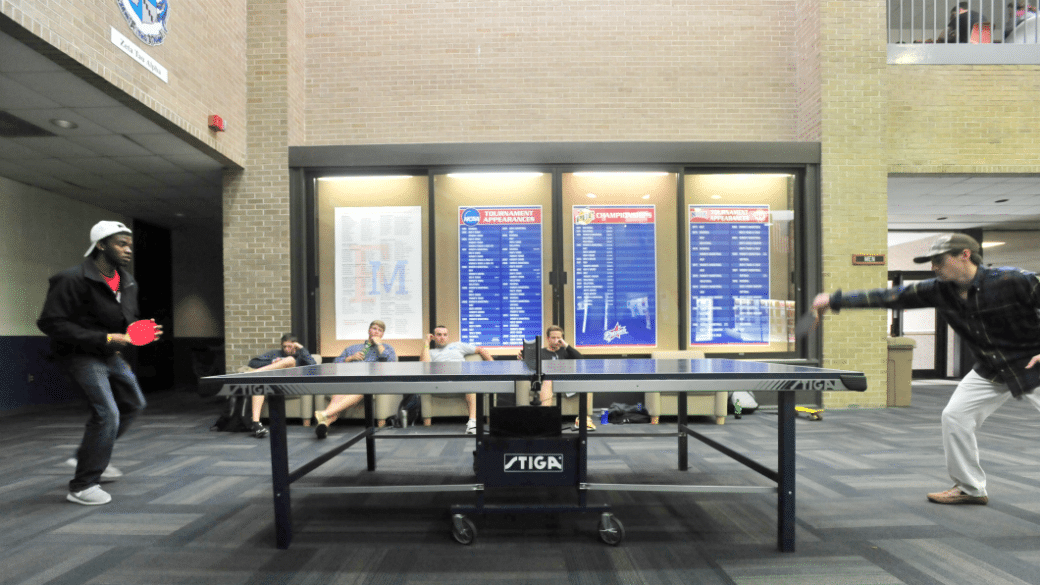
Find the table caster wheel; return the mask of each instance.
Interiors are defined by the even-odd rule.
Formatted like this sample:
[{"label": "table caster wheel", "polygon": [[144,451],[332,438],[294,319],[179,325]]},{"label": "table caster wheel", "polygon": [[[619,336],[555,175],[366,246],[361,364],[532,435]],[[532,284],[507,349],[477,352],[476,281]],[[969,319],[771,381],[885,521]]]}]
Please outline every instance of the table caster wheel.
[{"label": "table caster wheel", "polygon": [[612,514],[604,512],[601,516],[598,529],[599,537],[605,543],[614,546],[618,545],[623,539],[625,535],[625,531],[622,523]]},{"label": "table caster wheel", "polygon": [[456,514],[452,516],[452,535],[455,540],[461,544],[468,545],[472,543],[476,536],[476,528],[474,523],[468,518],[460,514]]}]

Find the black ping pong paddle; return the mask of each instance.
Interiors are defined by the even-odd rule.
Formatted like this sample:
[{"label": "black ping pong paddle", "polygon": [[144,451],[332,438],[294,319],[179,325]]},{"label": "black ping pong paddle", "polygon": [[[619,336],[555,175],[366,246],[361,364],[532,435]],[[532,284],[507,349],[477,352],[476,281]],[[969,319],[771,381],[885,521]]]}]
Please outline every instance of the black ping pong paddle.
[{"label": "black ping pong paddle", "polygon": [[815,326],[817,321],[816,310],[810,309],[798,317],[795,326],[795,335],[797,339],[802,339],[815,329]]}]

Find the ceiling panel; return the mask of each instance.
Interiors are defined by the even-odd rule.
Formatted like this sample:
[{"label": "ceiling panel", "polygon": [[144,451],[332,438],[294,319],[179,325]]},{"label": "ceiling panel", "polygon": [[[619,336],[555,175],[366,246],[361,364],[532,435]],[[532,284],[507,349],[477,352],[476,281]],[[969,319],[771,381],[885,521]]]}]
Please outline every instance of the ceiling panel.
[{"label": "ceiling panel", "polygon": [[[6,34],[0,35],[0,110],[45,129],[56,136],[33,138],[0,138],[0,176],[166,227],[175,227],[188,217],[194,224],[209,223],[218,227],[221,215],[221,184],[208,179],[222,174],[221,164],[148,119]],[[50,123],[55,118],[76,123],[75,129],[62,129]]]},{"label": "ceiling panel", "polygon": [[162,128],[139,114],[123,106],[115,106],[117,107],[73,108],[80,115],[94,122],[115,134],[142,134],[163,132]]},{"label": "ceiling panel", "polygon": [[121,105],[115,99],[106,95],[86,82],[64,71],[54,71],[50,72],[11,72],[7,74],[18,83],[40,94],[48,96],[56,102],[65,107],[113,107]]},{"label": "ceiling panel", "polygon": [[43,156],[56,159],[71,158],[71,157],[80,158],[96,155],[93,151],[63,137],[28,137],[26,138],[15,138],[9,139],[16,143],[40,152]]},{"label": "ceiling panel", "polygon": [[53,108],[60,107],[59,104],[24,86],[9,77],[5,76],[4,80],[0,85],[0,109],[9,111],[13,109],[44,108]]},{"label": "ceiling panel", "polygon": [[[6,110],[17,117],[32,123],[58,136],[69,137],[99,135],[110,134],[110,131],[69,108],[61,107],[44,108],[36,107],[22,109]],[[76,128],[69,129],[58,126],[51,122],[53,120],[65,120],[76,124]]]}]

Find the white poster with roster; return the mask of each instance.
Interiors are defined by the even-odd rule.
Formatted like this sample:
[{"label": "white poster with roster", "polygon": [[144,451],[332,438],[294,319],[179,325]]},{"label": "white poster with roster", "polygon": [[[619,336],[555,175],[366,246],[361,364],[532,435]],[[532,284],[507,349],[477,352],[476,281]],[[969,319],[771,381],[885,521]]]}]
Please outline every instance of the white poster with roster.
[{"label": "white poster with roster", "polygon": [[422,256],[422,212],[420,206],[335,208],[335,244],[336,338],[342,340],[366,339],[370,321],[378,319],[386,323],[385,339],[417,339],[423,337]]}]

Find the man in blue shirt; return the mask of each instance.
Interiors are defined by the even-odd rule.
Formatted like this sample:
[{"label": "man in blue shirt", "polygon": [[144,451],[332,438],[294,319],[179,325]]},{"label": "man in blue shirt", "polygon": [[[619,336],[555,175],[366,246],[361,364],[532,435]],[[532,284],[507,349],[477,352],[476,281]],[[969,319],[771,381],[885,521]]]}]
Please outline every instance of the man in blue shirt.
[{"label": "man in blue shirt", "polygon": [[[484,361],[490,361],[494,359],[486,349],[459,341],[449,343],[449,332],[446,326],[438,325],[428,337],[428,341],[432,343],[434,347],[423,346],[420,356],[420,361],[465,361],[465,356],[478,353]],[[466,434],[476,434],[476,394],[466,394],[465,398],[467,403],[469,419],[466,426]]]},{"label": "man in blue shirt", "polygon": [[980,465],[976,431],[990,415],[1011,396],[1028,399],[1040,410],[1040,397],[1033,391],[1040,383],[1040,277],[1034,273],[1011,267],[994,268],[981,266],[981,249],[977,241],[967,235],[953,233],[938,237],[924,256],[913,258],[916,263],[930,262],[936,278],[893,288],[818,295],[812,305],[818,316],[830,309],[880,307],[902,309],[934,307],[963,339],[977,359],[973,368],[958,385],[942,414],[942,432],[948,470],[955,485],[947,491],[927,494],[930,501],[942,504],[987,504],[986,476]]},{"label": "man in blue shirt", "polygon": [[[387,325],[381,320],[374,320],[370,325],[368,331],[368,337],[365,342],[349,346],[333,361],[337,363],[358,362],[397,362],[397,357],[394,348],[388,344],[381,342]],[[317,422],[315,433],[320,440],[327,437],[329,425],[338,418],[338,414],[362,401],[363,396],[359,394],[353,395],[334,395],[325,409],[320,411],[315,411],[314,416]]]},{"label": "man in blue shirt", "polygon": [[[316,365],[316,361],[304,346],[298,342],[297,337],[288,333],[282,336],[280,348],[272,350],[251,359],[248,363],[248,367],[256,371],[263,371],[310,365]],[[260,421],[264,399],[264,395],[254,395],[252,399],[252,426],[251,431],[256,438],[266,438],[270,432]]]}]

